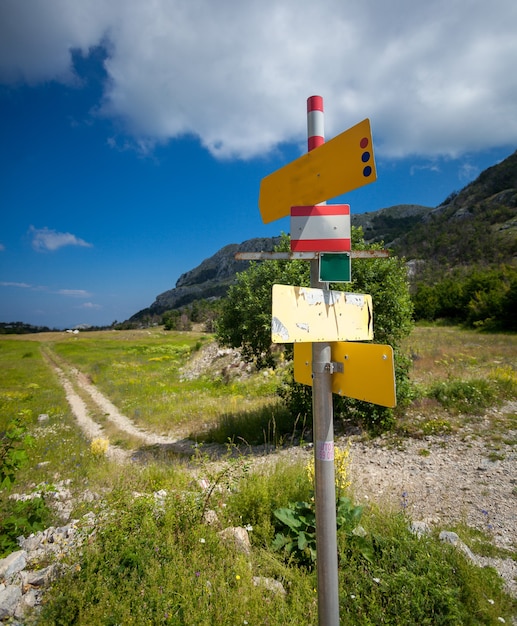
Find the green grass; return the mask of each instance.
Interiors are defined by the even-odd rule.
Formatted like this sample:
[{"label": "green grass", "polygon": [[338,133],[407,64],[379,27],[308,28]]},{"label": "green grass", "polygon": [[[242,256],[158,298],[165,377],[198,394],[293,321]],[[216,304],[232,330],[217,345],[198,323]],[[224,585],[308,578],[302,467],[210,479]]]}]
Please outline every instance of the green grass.
[{"label": "green grass", "polygon": [[517,333],[484,333],[472,330],[465,330],[454,327],[421,326],[414,327],[410,336],[404,340],[404,350],[413,359],[412,379],[415,383],[427,386],[435,382],[452,379],[464,380],[471,379],[485,379],[495,372],[505,372],[515,378],[517,346]]},{"label": "green grass", "polygon": [[[41,356],[40,343],[88,376],[120,409],[145,427],[163,433],[175,427],[204,439],[279,445],[290,440],[293,430],[292,416],[284,415],[275,395],[276,376],[263,374],[241,381],[227,381],[216,371],[197,380],[181,382],[179,370],[189,353],[211,338],[189,333],[165,333],[159,330],[127,333],[92,333],[72,337],[53,333],[41,337],[0,339],[0,431],[15,416],[22,416],[35,443],[28,451],[29,465],[19,471],[13,488],[15,492],[44,491],[60,480],[71,479],[69,487],[76,498],[73,517],[94,510],[100,519],[96,535],[76,554],[70,556],[67,570],[48,593],[40,624],[243,624],[317,624],[316,574],[287,560],[270,546],[278,529],[274,511],[295,501],[311,501],[311,488],[303,462],[262,463],[252,471],[251,463],[230,444],[227,457],[215,463],[204,456],[201,444],[198,457],[188,464],[165,449],[142,449],[134,462],[121,466],[91,452],[90,443],[81,435],[56,376]],[[516,604],[503,592],[501,580],[492,569],[472,566],[460,553],[432,536],[419,539],[408,531],[408,518],[368,505],[361,520],[372,555],[354,550],[344,534],[339,534],[339,583],[341,624],[497,624],[500,616],[509,623]],[[449,390],[463,387],[454,381],[487,380],[497,399],[503,394],[515,393],[515,339],[511,336],[484,336],[452,329],[418,329],[411,342],[418,355],[412,375],[426,391],[444,382]],[[459,399],[449,408],[423,393],[418,427],[432,434],[458,430],[466,417],[457,412]],[[488,456],[503,455],[513,417],[499,413],[489,418]],[[456,527],[459,536],[478,554],[515,558],[515,553],[494,548],[489,533],[478,535],[467,527]],[[246,557],[224,543],[218,533],[220,527],[251,526],[252,554]],[[287,595],[277,595],[253,583],[253,575],[274,578],[283,584]],[[219,525],[209,526],[202,518],[208,508],[216,511]],[[0,516],[8,512],[8,494],[0,492]],[[94,504],[79,498],[86,489],[100,497]],[[161,505],[152,494],[162,489],[168,493]],[[486,347],[489,361],[478,357]],[[422,363],[430,364],[430,372],[423,372]],[[49,416],[46,421],[37,421],[41,413]],[[461,359],[454,349],[462,345]],[[296,423],[300,432],[308,425]],[[423,444],[421,455],[429,453]]]},{"label": "green grass", "polygon": [[[72,560],[65,576],[56,582],[46,604],[40,624],[193,624],[290,624],[309,625],[317,623],[315,573],[286,560],[271,550],[271,539],[275,530],[273,510],[293,500],[311,495],[304,466],[294,464],[288,467],[274,466],[257,474],[238,473],[210,504],[216,508],[222,526],[251,524],[252,552],[247,557],[226,544],[219,535],[217,527],[209,526],[201,520],[206,495],[198,488],[181,493],[171,491],[163,504],[158,504],[152,496],[132,497],[123,488],[113,492],[109,500],[109,514],[92,543]],[[339,535],[339,586],[341,621],[347,624],[430,624],[496,624],[499,616],[509,620],[513,608],[511,599],[504,594],[500,580],[493,570],[474,567],[456,550],[432,537],[418,539],[408,531],[408,519],[400,514],[387,514],[375,508],[368,508],[361,519],[373,552],[371,560],[349,545],[345,534]],[[281,582],[287,592],[284,597],[253,584],[253,576],[273,578]]]},{"label": "green grass", "polygon": [[[515,428],[515,414],[492,411],[494,407],[503,407],[504,403],[517,398],[517,335],[508,333],[488,333],[451,327],[421,326],[416,327],[404,344],[404,351],[413,361],[410,378],[415,391],[415,400],[407,410],[399,412],[396,430],[415,436],[452,433],[460,431],[466,424],[480,434],[493,439]],[[478,416],[484,416],[485,420],[479,420]]]},{"label": "green grass", "polygon": [[[13,417],[18,416],[22,417],[33,438],[33,443],[30,449],[30,466],[20,471],[17,481],[22,484],[29,479],[34,484],[55,482],[85,472],[85,458],[88,454],[89,444],[78,430],[61,386],[56,377],[43,360],[37,343],[21,341],[0,341],[0,431],[4,430]],[[37,419],[40,415],[49,416],[44,422]]]},{"label": "green grass", "polygon": [[302,438],[305,430],[303,420],[294,418],[292,414],[278,401],[272,404],[267,404],[255,410],[241,410],[224,414],[219,418],[216,424],[202,433],[191,433],[191,438],[206,442],[214,442],[222,444],[229,442],[240,444],[258,445],[262,444],[276,448],[293,442],[301,434]]},{"label": "green grass", "polygon": [[257,374],[246,382],[234,381],[226,382],[220,372],[191,380],[181,380],[181,367],[202,344],[212,340],[208,336],[197,333],[164,332],[151,335],[137,335],[103,338],[84,336],[54,343],[49,346],[59,357],[79,368],[127,416],[146,429],[160,433],[176,432],[183,435],[203,430],[203,425],[216,422],[219,418],[233,411],[246,412],[260,408],[274,401],[275,377]]}]

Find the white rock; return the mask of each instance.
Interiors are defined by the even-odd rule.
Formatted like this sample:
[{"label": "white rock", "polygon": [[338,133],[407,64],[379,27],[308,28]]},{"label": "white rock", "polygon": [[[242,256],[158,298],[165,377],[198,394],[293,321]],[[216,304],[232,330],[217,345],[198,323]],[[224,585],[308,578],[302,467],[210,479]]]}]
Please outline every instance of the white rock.
[{"label": "white rock", "polygon": [[255,586],[259,587],[263,587],[268,590],[275,594],[279,594],[285,596],[287,592],[282,584],[278,581],[272,578],[257,576],[259,577],[253,577],[252,581]]},{"label": "white rock", "polygon": [[18,603],[21,598],[22,594],[20,586],[8,585],[0,593],[0,620],[3,620],[14,615]]},{"label": "white rock", "polygon": [[6,579],[24,569],[27,561],[27,554],[25,550],[20,550],[12,553],[3,559],[0,560],[0,578]]},{"label": "white rock", "polygon": [[431,534],[431,529],[429,525],[425,522],[421,521],[413,521],[410,525],[409,529],[411,533],[419,537],[426,536]]},{"label": "white rock", "polygon": [[457,534],[451,531],[441,531],[439,537],[439,539],[443,542],[449,543],[453,545],[458,549],[463,552],[465,556],[471,560],[472,562],[476,563],[476,558],[468,546],[462,542]]},{"label": "white rock", "polygon": [[248,531],[242,527],[229,527],[219,532],[219,534],[225,543],[231,543],[241,552],[248,555],[251,553],[251,544],[249,538]]}]

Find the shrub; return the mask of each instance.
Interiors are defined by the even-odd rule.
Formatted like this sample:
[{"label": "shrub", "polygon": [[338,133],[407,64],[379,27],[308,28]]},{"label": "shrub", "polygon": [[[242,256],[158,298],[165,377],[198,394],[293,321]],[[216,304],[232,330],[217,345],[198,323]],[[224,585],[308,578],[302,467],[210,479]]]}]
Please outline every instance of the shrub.
[{"label": "shrub", "polygon": [[32,437],[27,434],[27,428],[21,417],[18,416],[10,421],[5,431],[0,434],[0,489],[10,489],[15,480],[15,475],[18,470],[28,462],[28,456],[25,448],[29,447],[32,443]]},{"label": "shrub", "polygon": [[[309,264],[304,261],[265,261],[260,264],[254,264],[246,271],[238,275],[237,282],[228,292],[228,296],[222,305],[217,334],[219,342],[234,347],[241,347],[244,358],[254,361],[258,367],[275,366],[275,357],[271,349],[271,327],[272,285],[276,283],[309,286]],[[373,302],[375,342],[391,344],[395,351],[395,368],[400,391],[398,401],[404,404],[409,386],[403,383],[408,380],[408,361],[397,352],[401,342],[409,333],[412,327],[412,303],[409,293],[405,263],[397,257],[357,260],[353,267],[353,283],[334,286],[349,291],[371,294]],[[369,403],[356,401],[345,398],[336,398],[333,411],[337,417],[363,422],[369,429],[377,431],[388,429],[393,425],[393,411]],[[293,381],[292,371],[286,370],[286,376],[278,390],[293,416],[312,416],[312,391]],[[365,244],[361,229],[352,228],[353,249],[380,249],[381,245],[369,246]],[[284,236],[278,250],[289,251],[289,238]],[[288,356],[293,353],[290,345],[287,349]]]},{"label": "shrub", "polygon": [[[18,548],[17,537],[44,529],[44,521],[49,518],[49,512],[42,497],[36,497],[26,500],[7,500],[2,503],[2,514],[0,524],[0,558],[10,553]],[[29,462],[26,449],[32,445],[33,439],[27,433],[27,426],[19,416],[10,421],[5,431],[0,434],[0,490],[9,491],[15,481],[17,471]]]},{"label": "shrub", "polygon": [[460,380],[442,381],[434,384],[428,391],[428,396],[434,398],[449,410],[464,413],[477,413],[492,405],[496,399],[496,394],[493,386],[489,381],[482,379],[474,379],[467,381]]},{"label": "shrub", "polygon": [[25,500],[9,501],[3,508],[3,516],[0,522],[0,558],[1,558],[20,548],[16,539],[22,535],[27,536],[33,533],[43,530],[46,526],[50,519],[50,512],[43,497],[39,496]]}]

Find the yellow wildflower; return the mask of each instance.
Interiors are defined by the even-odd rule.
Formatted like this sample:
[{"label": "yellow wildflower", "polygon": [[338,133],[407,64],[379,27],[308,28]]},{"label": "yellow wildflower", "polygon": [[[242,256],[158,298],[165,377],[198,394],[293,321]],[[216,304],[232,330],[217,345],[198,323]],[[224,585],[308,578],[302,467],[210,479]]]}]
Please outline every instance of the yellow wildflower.
[{"label": "yellow wildflower", "polygon": [[[335,482],[338,496],[340,495],[350,486],[351,482],[348,477],[348,471],[350,463],[349,453],[351,445],[349,440],[345,448],[334,447]],[[312,458],[309,462],[306,468],[308,478],[312,486],[314,487],[314,476],[315,472],[314,467],[314,459]]]},{"label": "yellow wildflower", "polygon": [[106,454],[108,450],[109,446],[109,440],[104,438],[94,438],[91,443],[90,447],[91,453],[95,456],[102,456]]}]

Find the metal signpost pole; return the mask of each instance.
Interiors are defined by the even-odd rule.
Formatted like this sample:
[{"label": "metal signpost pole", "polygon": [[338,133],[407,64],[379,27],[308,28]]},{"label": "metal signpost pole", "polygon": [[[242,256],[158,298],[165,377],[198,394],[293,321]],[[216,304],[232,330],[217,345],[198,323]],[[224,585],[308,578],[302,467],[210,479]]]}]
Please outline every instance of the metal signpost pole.
[{"label": "metal signpost pole", "polygon": [[[312,344],[313,364],[313,428],[315,475],[316,538],[318,594],[318,613],[320,626],[339,626],[339,606],[335,482],[332,389],[331,364],[331,347],[329,343],[316,343]],[[319,96],[311,96],[307,102],[308,126],[308,147],[309,151],[324,143],[323,108],[323,99]],[[328,289],[328,284],[319,282],[319,260],[311,260],[311,287],[323,289]]]}]

